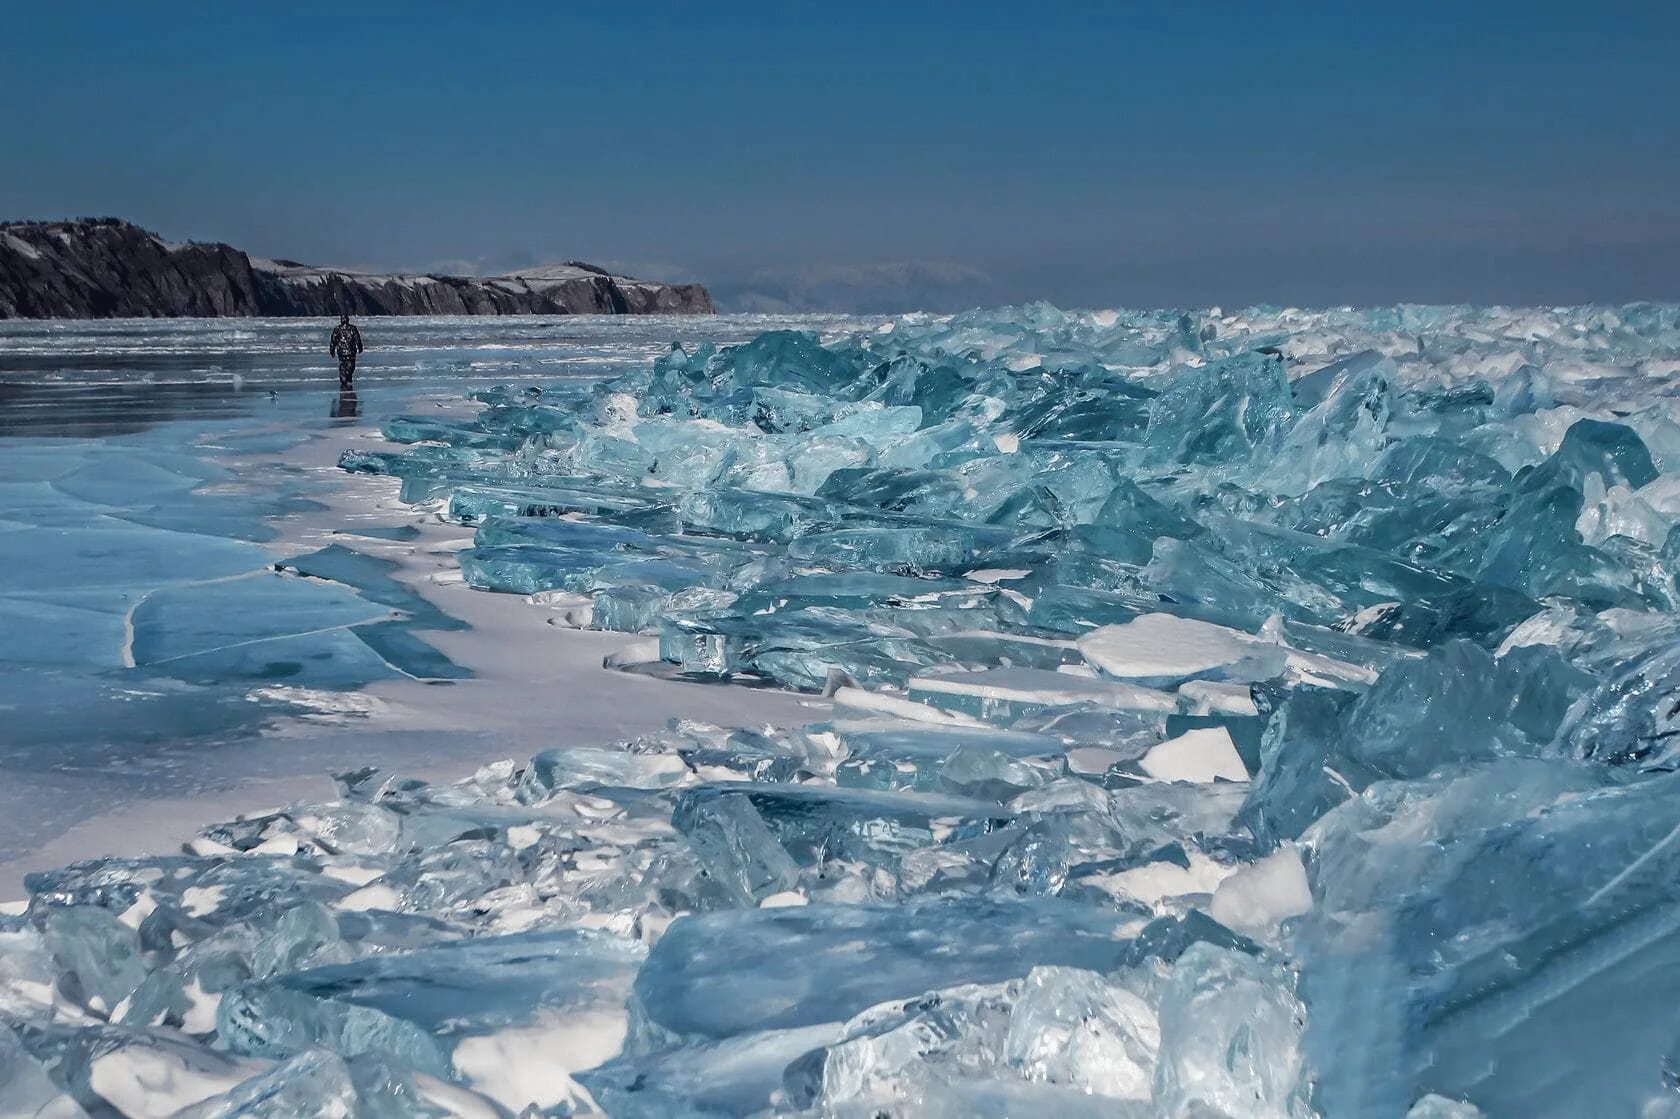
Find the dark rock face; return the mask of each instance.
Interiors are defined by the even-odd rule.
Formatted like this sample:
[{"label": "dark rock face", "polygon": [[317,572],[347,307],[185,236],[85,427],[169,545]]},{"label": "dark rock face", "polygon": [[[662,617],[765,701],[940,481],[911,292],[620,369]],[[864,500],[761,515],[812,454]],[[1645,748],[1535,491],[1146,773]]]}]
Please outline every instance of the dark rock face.
[{"label": "dark rock face", "polygon": [[315,268],[286,261],[262,261],[224,244],[172,244],[136,226],[116,219],[0,224],[0,318],[67,318],[285,316],[449,314],[711,314],[715,310],[707,290],[699,284],[665,284],[624,278],[578,262],[503,276],[471,278],[435,275],[380,275]]}]

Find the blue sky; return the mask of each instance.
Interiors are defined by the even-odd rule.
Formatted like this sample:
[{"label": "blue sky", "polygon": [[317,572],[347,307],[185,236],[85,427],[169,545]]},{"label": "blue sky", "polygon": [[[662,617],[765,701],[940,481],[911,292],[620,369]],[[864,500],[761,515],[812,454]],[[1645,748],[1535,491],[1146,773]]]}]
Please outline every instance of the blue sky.
[{"label": "blue sky", "polygon": [[800,299],[930,302],[1047,298],[1067,306],[1463,300],[1521,302],[1680,297],[1680,4],[994,4],[663,4],[90,4],[13,5],[0,46],[0,217],[119,214],[175,237],[225,240],[255,252],[339,265],[502,268],[571,257],[711,284],[732,298],[805,292]]}]

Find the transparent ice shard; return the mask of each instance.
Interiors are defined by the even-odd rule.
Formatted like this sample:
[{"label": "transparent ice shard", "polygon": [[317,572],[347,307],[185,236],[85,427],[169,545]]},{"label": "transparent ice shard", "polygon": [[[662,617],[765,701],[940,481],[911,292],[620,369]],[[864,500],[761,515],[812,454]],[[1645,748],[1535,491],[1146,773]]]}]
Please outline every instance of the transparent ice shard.
[{"label": "transparent ice shard", "polygon": [[87,1113],[75,1099],[50,1078],[46,1070],[22,1045],[10,1029],[0,1023],[0,1098],[14,1114],[47,1119],[87,1119]]},{"label": "transparent ice shard", "polygon": [[505,1112],[491,1099],[456,1085],[367,1056],[345,1059],[326,1051],[312,1049],[242,1083],[220,1098],[213,1098],[176,1114],[182,1119],[234,1119],[240,1117],[283,1119],[292,1116],[345,1114],[390,1119],[412,1115],[447,1115],[473,1119],[496,1119]]},{"label": "transparent ice shard", "polygon": [[748,1033],[718,1041],[699,1042],[649,1053],[627,1054],[578,1076],[598,1105],[609,1114],[634,1119],[666,1119],[671,1116],[738,1115],[785,1111],[795,1099],[808,1099],[809,1091],[789,1090],[787,1069],[837,1036],[841,1027],[837,1022],[813,1026]]},{"label": "transparent ice shard", "polygon": [[1426,658],[1401,661],[1386,670],[1373,688],[1355,700],[1316,691],[1298,691],[1288,696],[1271,717],[1262,746],[1262,766],[1243,813],[1260,835],[1285,839],[1351,794],[1382,778],[1420,778],[1445,765],[1548,753],[1571,708],[1592,684],[1592,678],[1543,646],[1525,646],[1498,658],[1461,640],[1435,647]]},{"label": "transparent ice shard", "polygon": [[[1130,942],[1115,938],[1122,921],[1115,915],[1067,902],[960,900],[880,906],[824,906],[723,912],[690,917],[673,924],[651,954],[634,988],[639,1026],[663,1036],[721,1039],[765,1028],[787,1028],[842,1020],[878,1002],[960,982],[991,982],[1024,974],[1036,965],[1055,964],[1104,970],[1126,960]],[[758,968],[757,960],[797,958],[804,962],[798,970]],[[868,967],[856,966],[866,945]]]},{"label": "transparent ice shard", "polygon": [[96,1011],[109,1012],[135,991],[145,974],[138,934],[105,910],[92,906],[53,907],[44,914],[42,929],[45,942],[66,981],[69,998]]},{"label": "transparent ice shard", "polygon": [[[844,757],[835,765],[835,779],[841,786],[957,793],[964,795],[1010,792],[1041,783],[1039,775],[1060,770],[1063,745],[1053,736],[988,729],[963,729],[881,720],[843,723],[836,727]],[[1015,785],[1006,778],[1011,764],[1025,765],[1026,771],[1018,776],[1029,785]],[[962,750],[968,753],[959,772],[952,772],[945,764]]]},{"label": "transparent ice shard", "polygon": [[1291,383],[1296,405],[1303,410],[1284,440],[1277,459],[1259,474],[1266,483],[1286,493],[1300,493],[1333,478],[1364,477],[1367,469],[1393,439],[1389,423],[1399,403],[1394,388],[1400,378],[1398,367],[1384,355],[1369,351],[1329,365]]},{"label": "transparent ice shard", "polygon": [[1656,771],[1669,771],[1675,768],[1680,737],[1680,648],[1669,625],[1656,627],[1644,641],[1617,641],[1615,662],[1602,669],[1591,693],[1576,700],[1558,726],[1557,747],[1577,757]]},{"label": "transparent ice shard", "polygon": [[1120,982],[1080,969],[1041,966],[1022,979],[1002,983],[953,987],[869,1009],[845,1024],[844,1038],[790,1065],[785,1080],[789,1103],[811,1106],[825,1114],[867,1114],[871,1110],[927,1110],[953,1106],[959,1099],[983,1113],[998,1100],[1029,1108],[1066,1100],[1081,1114],[1080,1097],[1101,1099],[1109,1114],[1128,1113],[1126,1101],[1147,1102],[1160,1032],[1151,1001]]},{"label": "transparent ice shard", "polygon": [[1294,418],[1294,406],[1281,359],[1275,354],[1251,352],[1209,363],[1206,367],[1181,372],[1150,405],[1149,422],[1144,441],[1154,461],[1165,463],[1221,463],[1246,457],[1260,451],[1276,451]]},{"label": "transparent ice shard", "polygon": [[1007,531],[976,526],[925,521],[901,526],[842,528],[800,535],[791,542],[788,553],[792,559],[913,573],[937,573],[983,566],[1013,540]]},{"label": "transparent ice shard", "polygon": [[[1513,760],[1443,773],[1426,781],[1382,783],[1325,816],[1307,832],[1315,910],[1300,927],[1311,1052],[1315,1052],[1325,1109],[1401,1107],[1427,1091],[1471,1100],[1493,1112],[1568,1114],[1583,1108],[1632,1106],[1658,1091],[1663,1054],[1677,1025],[1668,987],[1677,917],[1672,873],[1677,822],[1669,777],[1623,786],[1601,769],[1551,761]],[[1360,1062],[1332,1058],[1357,1052]]]},{"label": "transparent ice shard", "polygon": [[673,825],[689,837],[719,880],[735,884],[743,895],[757,901],[795,885],[803,868],[810,868],[818,879],[835,873],[828,865],[856,864],[889,884],[904,853],[931,845],[950,834],[980,834],[1000,826],[1011,815],[996,803],[968,798],[803,785],[709,784],[680,792],[672,816]]},{"label": "transparent ice shard", "polygon": [[625,998],[646,950],[640,944],[605,933],[577,930],[468,940],[414,952],[377,956],[353,963],[304,970],[245,985],[222,999],[217,1018],[217,1036],[238,1052],[286,1059],[320,1046],[348,1057],[371,1055],[441,1078],[460,1077],[497,1096],[497,1077],[514,1077],[517,1071],[494,1059],[480,1064],[479,1056],[500,1047],[509,1059],[547,1034],[546,1063],[567,1073],[591,1067],[616,1054],[614,1037],[623,1038]]},{"label": "transparent ice shard", "polygon": [[1287,1116],[1312,1116],[1300,1034],[1305,1010],[1292,991],[1292,977],[1280,963],[1206,943],[1193,945],[1179,958],[1165,984],[1160,1005],[1160,1057],[1155,1069],[1154,1104],[1162,1114],[1206,1114],[1236,1117]]}]

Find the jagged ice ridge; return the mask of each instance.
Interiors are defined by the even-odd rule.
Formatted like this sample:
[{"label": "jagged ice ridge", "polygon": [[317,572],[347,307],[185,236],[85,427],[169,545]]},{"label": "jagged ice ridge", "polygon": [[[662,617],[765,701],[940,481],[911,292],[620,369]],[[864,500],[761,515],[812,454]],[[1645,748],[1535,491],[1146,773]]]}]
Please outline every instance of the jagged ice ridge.
[{"label": "jagged ice ridge", "polygon": [[830,719],[792,732],[679,724],[649,739],[495,765],[452,787],[363,772],[342,776],[340,799],[213,827],[180,857],[98,861],[31,877],[28,910],[0,922],[0,1084],[45,1114],[583,1114],[1400,1116],[1680,1114],[1672,1070],[1680,1011],[1678,564],[1680,308],[1636,306],[1539,311],[1406,307],[1374,311],[1066,314],[1044,306],[895,323],[831,341],[783,332],[722,352],[678,350],[575,401],[497,389],[470,422],[398,418],[385,431],[408,451],[346,454],[343,467],[401,477],[404,497],[478,529],[461,565],[474,586],[527,595],[556,622],[648,634],[616,667],[830,693]]}]

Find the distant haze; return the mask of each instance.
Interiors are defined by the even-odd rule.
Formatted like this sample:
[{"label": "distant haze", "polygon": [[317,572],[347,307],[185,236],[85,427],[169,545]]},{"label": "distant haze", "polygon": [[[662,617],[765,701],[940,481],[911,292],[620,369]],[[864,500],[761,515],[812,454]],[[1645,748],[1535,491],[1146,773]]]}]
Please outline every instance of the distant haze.
[{"label": "distant haze", "polygon": [[1042,298],[1067,306],[1453,301],[1539,303],[1680,298],[1680,4],[1178,4],[649,3],[616,5],[14,4],[0,40],[0,219],[121,215],[172,237],[226,241],[255,253],[328,265],[489,273],[577,258],[656,279],[705,281],[724,309],[940,309]]}]

